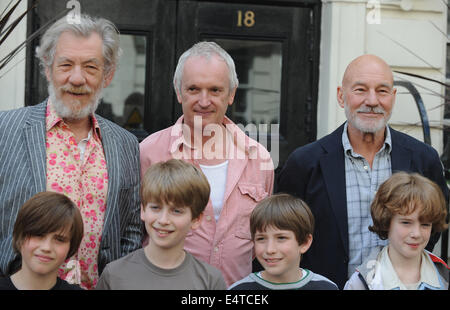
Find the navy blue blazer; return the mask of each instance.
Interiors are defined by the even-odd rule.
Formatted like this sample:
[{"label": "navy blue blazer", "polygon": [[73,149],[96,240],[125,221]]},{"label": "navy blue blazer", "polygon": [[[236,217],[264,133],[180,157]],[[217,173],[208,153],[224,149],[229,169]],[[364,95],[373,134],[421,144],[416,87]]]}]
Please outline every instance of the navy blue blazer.
[{"label": "navy blue blazer", "polygon": [[[328,278],[333,281],[342,289],[347,279],[349,256],[348,225],[347,216],[344,150],[342,144],[342,136],[344,124],[332,133],[316,141],[296,149],[288,158],[278,178],[278,187],[277,192],[285,192],[301,198],[309,205],[315,218],[315,229],[311,248],[303,255],[301,263],[302,267],[309,269]],[[448,189],[444,178],[443,167],[437,152],[434,148],[414,138],[390,128],[392,143],[391,158],[392,172],[400,171],[417,172],[437,183],[442,190],[448,203]],[[440,235],[436,234],[430,240],[427,249],[432,250]]]}]

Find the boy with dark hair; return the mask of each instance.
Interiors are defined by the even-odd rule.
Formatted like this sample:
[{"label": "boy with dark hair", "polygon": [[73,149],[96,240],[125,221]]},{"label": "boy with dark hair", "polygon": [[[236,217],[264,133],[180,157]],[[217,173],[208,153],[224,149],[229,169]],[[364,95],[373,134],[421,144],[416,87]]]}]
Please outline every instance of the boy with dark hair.
[{"label": "boy with dark hair", "polygon": [[13,249],[16,254],[16,258],[9,266],[8,277],[0,278],[0,290],[83,290],[77,285],[70,284],[58,277],[58,270],[62,263],[76,253],[83,237],[83,224],[81,215],[75,204],[65,195],[53,192],[42,192],[35,195],[26,202],[18,212],[13,231]]},{"label": "boy with dark hair", "polygon": [[252,212],[250,219],[250,226],[256,257],[263,267],[264,271],[252,273],[245,278],[231,285],[229,289],[236,290],[279,289],[318,290],[338,290],[336,284],[324,277],[304,268],[299,268],[302,255],[308,250],[312,242],[314,227],[314,218],[308,206],[300,199],[287,194],[276,194],[261,201]]},{"label": "boy with dark hair", "polygon": [[141,218],[145,223],[145,228],[149,236],[149,242],[145,247],[107,265],[101,276],[96,289],[181,290],[222,290],[227,288],[222,275],[218,269],[198,260],[184,249],[184,242],[191,229],[195,229],[199,227],[203,212],[209,200],[210,188],[208,181],[202,172],[193,165],[181,160],[172,159],[166,162],[160,162],[153,165],[146,171],[142,181],[141,195],[142,199]]},{"label": "boy with dark hair", "polygon": [[388,239],[390,243],[386,246],[374,249],[369,256],[350,278],[343,289],[349,290],[389,290],[393,289],[408,290],[448,290],[449,274],[449,269],[443,261],[425,249],[431,234],[445,230],[449,225],[445,223],[447,211],[445,199],[439,187],[432,181],[416,173],[399,172],[394,174],[380,186],[371,205],[371,214],[374,224],[368,228],[383,240]]}]

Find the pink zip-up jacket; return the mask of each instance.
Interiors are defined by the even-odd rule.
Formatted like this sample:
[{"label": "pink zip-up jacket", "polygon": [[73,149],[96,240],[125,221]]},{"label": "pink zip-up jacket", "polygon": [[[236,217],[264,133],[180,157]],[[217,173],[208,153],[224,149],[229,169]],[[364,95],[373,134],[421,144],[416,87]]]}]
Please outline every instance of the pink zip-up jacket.
[{"label": "pink zip-up jacket", "polygon": [[[222,123],[234,137],[234,150],[228,157],[228,167],[223,207],[219,219],[215,221],[211,199],[207,204],[200,227],[188,233],[185,243],[185,249],[199,259],[208,263],[221,270],[226,282],[230,285],[251,273],[254,255],[249,224],[249,217],[256,204],[264,198],[272,194],[274,178],[273,163],[269,153],[264,146],[250,138],[229,119],[225,117]],[[182,159],[199,167],[198,161],[183,154],[183,148],[189,148],[182,135],[183,117],[182,115],[174,125],[151,135],[140,143],[141,176],[154,163],[175,158]]]}]

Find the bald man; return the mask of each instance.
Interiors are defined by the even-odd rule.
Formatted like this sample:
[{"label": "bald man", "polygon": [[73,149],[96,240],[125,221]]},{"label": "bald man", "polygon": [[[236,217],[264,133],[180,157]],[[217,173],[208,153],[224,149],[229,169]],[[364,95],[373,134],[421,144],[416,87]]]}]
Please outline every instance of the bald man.
[{"label": "bald man", "polygon": [[[305,200],[310,207],[315,217],[315,228],[312,245],[302,259],[301,265],[332,280],[342,289],[348,278],[375,247],[387,244],[386,240],[381,240],[367,229],[372,223],[370,212],[370,204],[380,184],[397,171],[417,172],[439,184],[448,202],[448,191],[444,178],[442,165],[435,149],[407,135],[390,128],[387,124],[395,102],[396,90],[393,86],[393,74],[388,64],[379,57],[372,55],[363,55],[352,61],[346,69],[341,85],[337,89],[337,99],[340,106],[344,108],[347,121],[332,133],[314,142],[296,149],[289,157],[278,178],[278,192],[287,192]],[[431,251],[440,235],[433,235],[426,248]]]}]

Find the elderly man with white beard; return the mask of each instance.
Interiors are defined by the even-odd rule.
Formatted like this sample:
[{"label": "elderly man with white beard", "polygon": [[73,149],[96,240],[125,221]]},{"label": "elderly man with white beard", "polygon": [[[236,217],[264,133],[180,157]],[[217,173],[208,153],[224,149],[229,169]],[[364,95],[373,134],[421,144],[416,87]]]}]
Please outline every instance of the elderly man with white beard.
[{"label": "elderly man with white beard", "polygon": [[[43,35],[36,53],[48,82],[49,97],[43,102],[34,106],[0,112],[0,274],[10,275],[22,267],[17,264],[19,260],[11,245],[12,230],[18,210],[34,194],[44,191],[53,191],[63,193],[76,203],[83,217],[84,227],[84,237],[77,253],[66,260],[59,270],[59,277],[70,283],[75,283],[86,289],[93,289],[105,265],[139,248],[141,244],[142,232],[140,217],[140,200],[139,196],[140,174],[139,148],[137,138],[126,130],[94,113],[102,96],[102,90],[110,84],[119,58],[119,35],[115,26],[108,20],[82,15],[80,24],[68,23],[65,17],[53,24]],[[51,258],[53,254],[49,250],[46,256]],[[29,270],[37,274],[40,270]]]},{"label": "elderly man with white beard", "polygon": [[[342,289],[347,279],[369,254],[371,250],[387,243],[368,230],[368,226],[372,224],[370,205],[380,184],[397,171],[418,172],[438,184],[448,201],[448,191],[443,172],[443,168],[437,153],[432,147],[407,135],[390,128],[387,124],[395,102],[396,90],[393,86],[393,75],[388,63],[374,55],[362,55],[351,62],[346,69],[341,85],[337,89],[337,101],[345,111],[347,121],[332,133],[314,142],[296,149],[289,157],[279,176],[278,191],[290,193],[304,200],[310,207],[315,218],[315,226],[312,245],[302,259],[302,267],[307,268],[328,278],[334,282]],[[439,237],[436,233],[428,242],[427,249],[432,250]]]}]

